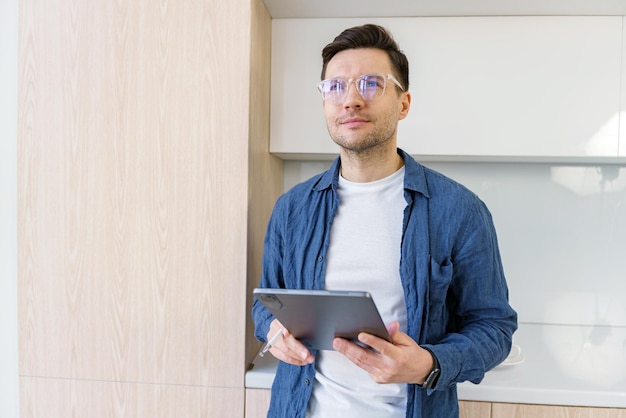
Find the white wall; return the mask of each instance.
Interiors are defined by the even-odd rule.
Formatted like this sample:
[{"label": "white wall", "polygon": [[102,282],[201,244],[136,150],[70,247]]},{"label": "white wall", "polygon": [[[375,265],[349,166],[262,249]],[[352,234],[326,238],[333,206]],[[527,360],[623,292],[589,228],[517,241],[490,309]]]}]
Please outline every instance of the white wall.
[{"label": "white wall", "polygon": [[[626,165],[584,165],[532,163],[438,163],[430,162],[425,164],[465,184],[483,199],[491,210],[499,237],[500,247],[509,286],[511,304],[518,310],[520,322],[571,325],[605,325],[626,327],[626,308],[623,303],[623,297],[626,293],[626,273],[622,262],[626,249]],[[327,168],[330,163],[315,161],[285,161],[285,189]]]},{"label": "white wall", "polygon": [[17,342],[17,209],[17,179],[16,175],[17,159],[17,29],[18,15],[17,0],[3,0],[0,4],[0,73],[0,144],[0,198],[2,203],[0,207],[0,342],[0,403],[0,416],[4,418],[19,417],[18,365]]},{"label": "white wall", "polygon": [[[625,28],[623,16],[557,16],[549,17],[466,18],[438,19],[404,18],[369,19],[390,28],[411,61],[411,113],[398,125],[398,144],[410,153],[429,156],[428,165],[468,186],[486,202],[493,215],[509,285],[511,302],[520,314],[520,322],[572,325],[626,326],[626,308],[621,300],[626,292],[626,274],[621,261],[626,251],[626,164],[618,150],[626,141],[626,130],[618,125],[626,102]],[[271,150],[289,158],[301,158],[308,161],[285,161],[285,188],[326,168],[329,162],[313,161],[337,153],[325,129],[319,95],[311,85],[297,80],[318,79],[321,62],[318,49],[343,28],[368,21],[363,19],[274,19],[273,24]],[[568,77],[571,69],[581,60],[592,66],[575,82],[567,83],[563,91],[553,88]],[[435,57],[443,50],[450,54],[450,62]],[[576,98],[571,94],[583,85],[587,90]],[[605,34],[595,40],[580,33]],[[552,101],[544,102],[546,90],[553,92]],[[597,118],[593,115],[605,104],[607,109]],[[306,33],[305,49],[297,34]],[[538,55],[523,55],[529,51],[538,51],[546,49]],[[593,58],[596,51],[605,51],[605,56]],[[471,92],[461,90],[466,86],[478,89]],[[306,44],[312,35],[315,44]],[[513,65],[502,68],[502,61]],[[490,132],[492,125],[502,128]],[[558,113],[568,107],[567,115]]]}]

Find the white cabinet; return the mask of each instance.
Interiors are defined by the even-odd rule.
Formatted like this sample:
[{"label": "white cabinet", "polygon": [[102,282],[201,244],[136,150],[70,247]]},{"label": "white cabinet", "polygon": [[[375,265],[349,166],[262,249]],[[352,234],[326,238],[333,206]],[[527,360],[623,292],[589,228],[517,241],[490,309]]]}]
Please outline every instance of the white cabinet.
[{"label": "white cabinet", "polygon": [[337,153],[337,148],[328,135],[324,122],[321,100],[315,86],[321,77],[321,48],[343,29],[367,22],[378,23],[390,29],[410,60],[412,104],[409,116],[399,124],[399,146],[418,157],[440,159],[468,158],[473,159],[525,160],[600,159],[626,156],[626,144],[619,144],[620,99],[626,104],[626,99],[620,91],[622,71],[622,16],[516,16],[512,17],[421,17],[362,19],[274,19],[272,23],[272,70],[270,151],[284,158],[328,158]]}]

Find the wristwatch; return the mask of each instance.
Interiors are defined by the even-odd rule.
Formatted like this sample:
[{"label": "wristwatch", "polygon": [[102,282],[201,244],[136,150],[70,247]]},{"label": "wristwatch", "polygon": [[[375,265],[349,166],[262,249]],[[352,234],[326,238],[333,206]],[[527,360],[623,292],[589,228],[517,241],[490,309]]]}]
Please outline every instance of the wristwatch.
[{"label": "wristwatch", "polygon": [[432,352],[432,351],[427,349],[430,353],[433,359],[434,363],[433,368],[425,380],[423,384],[418,386],[424,389],[432,389],[436,384],[441,371],[439,363],[436,357]]}]

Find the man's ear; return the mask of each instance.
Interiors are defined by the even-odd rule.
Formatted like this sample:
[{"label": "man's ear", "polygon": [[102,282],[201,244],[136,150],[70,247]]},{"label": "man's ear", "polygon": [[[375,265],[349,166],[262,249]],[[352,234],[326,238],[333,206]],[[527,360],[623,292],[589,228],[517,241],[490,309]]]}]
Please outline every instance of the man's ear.
[{"label": "man's ear", "polygon": [[401,120],[405,118],[408,114],[410,108],[411,100],[411,96],[410,92],[406,92],[402,93],[402,97],[403,96],[399,104],[399,107],[398,120]]}]

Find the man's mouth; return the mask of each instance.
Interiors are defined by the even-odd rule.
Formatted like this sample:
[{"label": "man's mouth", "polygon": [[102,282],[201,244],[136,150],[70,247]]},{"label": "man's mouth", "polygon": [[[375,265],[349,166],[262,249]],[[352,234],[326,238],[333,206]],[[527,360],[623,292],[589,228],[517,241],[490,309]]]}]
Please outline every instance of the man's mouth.
[{"label": "man's mouth", "polygon": [[349,127],[356,127],[361,126],[369,121],[366,120],[366,119],[358,117],[349,117],[341,121],[341,125],[343,125]]}]

